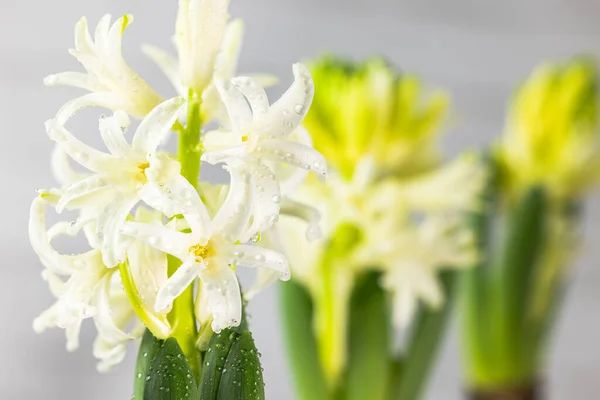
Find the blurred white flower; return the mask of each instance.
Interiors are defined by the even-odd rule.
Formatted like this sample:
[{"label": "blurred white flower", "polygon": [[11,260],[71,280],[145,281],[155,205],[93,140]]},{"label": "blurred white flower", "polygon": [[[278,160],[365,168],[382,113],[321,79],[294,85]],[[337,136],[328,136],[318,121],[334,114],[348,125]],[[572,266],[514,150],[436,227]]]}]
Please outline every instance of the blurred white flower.
[{"label": "blurred white flower", "polygon": [[[125,139],[123,134],[130,121],[126,114],[117,110],[112,117],[100,119],[100,132],[105,143],[111,154],[101,152],[84,144],[74,137],[63,125],[66,121],[64,107],[53,120],[49,120],[46,125],[50,138],[57,143],[61,151],[67,154],[74,160],[93,173],[74,182],[60,192],[60,197],[56,206],[58,212],[67,209],[85,210],[90,208],[97,212],[96,231],[97,241],[101,243],[102,255],[105,264],[112,267],[123,261],[126,249],[119,240],[118,230],[132,208],[142,199],[152,207],[163,198],[160,187],[161,182],[179,173],[179,163],[156,151],[158,147],[169,132],[184,102],[182,98],[174,98],[159,105],[144,119],[136,131],[131,146]],[[78,101],[76,107],[84,104]]]},{"label": "blurred white flower", "polygon": [[96,28],[93,41],[90,35],[86,18],[82,18],[75,26],[75,49],[69,51],[86,68],[86,73],[76,72],[66,72],[50,75],[44,79],[45,84],[49,86],[64,85],[77,87],[93,92],[82,97],[90,104],[116,110],[122,110],[141,119],[164,100],[127,65],[122,56],[121,51],[122,36],[126,28],[133,20],[132,15],[126,15],[120,18],[110,26],[111,16],[107,14],[101,19]]},{"label": "blurred white flower", "polygon": [[213,319],[212,326],[215,333],[232,326],[237,326],[241,321],[242,304],[239,285],[234,269],[237,265],[266,268],[277,271],[283,281],[289,279],[289,269],[287,261],[282,255],[274,251],[260,248],[256,246],[239,244],[239,240],[249,222],[250,214],[249,204],[253,192],[249,173],[240,165],[229,166],[231,177],[231,182],[229,192],[223,204],[212,220],[206,208],[194,188],[183,177],[176,177],[165,184],[167,191],[172,194],[172,203],[162,210],[167,214],[182,214],[189,225],[190,234],[159,226],[133,222],[125,222],[122,232],[145,242],[159,250],[179,258],[183,263],[160,289],[157,296],[155,307],[157,311],[165,309],[198,277],[202,283],[199,295],[207,299],[209,309]]}]

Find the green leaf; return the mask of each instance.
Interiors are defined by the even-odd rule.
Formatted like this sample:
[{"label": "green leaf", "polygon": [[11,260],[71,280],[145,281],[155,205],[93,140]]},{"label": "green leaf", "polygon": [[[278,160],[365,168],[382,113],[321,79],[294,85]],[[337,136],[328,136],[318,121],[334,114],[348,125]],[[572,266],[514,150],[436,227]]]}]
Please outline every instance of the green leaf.
[{"label": "green leaf", "polygon": [[422,307],[414,321],[413,329],[408,342],[407,352],[402,364],[403,365],[397,398],[404,400],[413,400],[420,399],[428,381],[431,370],[434,365],[438,351],[446,332],[447,324],[453,308],[453,300],[455,296],[455,283],[460,272],[452,271],[444,271],[440,277],[446,297],[445,303],[440,310],[433,310]]},{"label": "green leaf", "polygon": [[325,378],[319,358],[316,341],[313,330],[313,308],[310,296],[304,288],[293,280],[279,285],[280,293],[281,314],[283,329],[282,329],[287,349],[289,364],[294,378],[295,390],[298,400],[327,400],[329,396]]},{"label": "green leaf", "polygon": [[170,337],[159,350],[146,378],[147,380],[144,395],[144,400],[179,400],[188,399],[195,400],[199,399],[197,387],[193,377],[191,369],[176,339]]},{"label": "green leaf", "polygon": [[231,329],[226,329],[221,332],[213,334],[209,343],[207,350],[204,355],[203,368],[200,383],[201,400],[213,400],[217,398],[218,391],[226,361],[233,343],[239,339],[240,334]]},{"label": "green leaf", "polygon": [[252,336],[249,331],[245,331],[235,338],[228,355],[222,373],[217,399],[220,400],[264,400],[265,396],[264,391],[264,383],[261,364],[259,358],[259,354],[254,343]]},{"label": "green leaf", "polygon": [[144,399],[144,391],[146,384],[146,377],[148,376],[149,370],[159,350],[165,342],[156,338],[147,328],[140,345],[135,370],[134,391],[134,395],[133,399],[138,400]]},{"label": "green leaf", "polygon": [[379,283],[379,273],[370,273],[358,281],[353,293],[350,304],[349,358],[346,385],[347,400],[385,400],[390,374],[391,364],[389,360],[389,355],[391,350],[390,337],[391,330],[389,310],[386,301],[386,296]]}]

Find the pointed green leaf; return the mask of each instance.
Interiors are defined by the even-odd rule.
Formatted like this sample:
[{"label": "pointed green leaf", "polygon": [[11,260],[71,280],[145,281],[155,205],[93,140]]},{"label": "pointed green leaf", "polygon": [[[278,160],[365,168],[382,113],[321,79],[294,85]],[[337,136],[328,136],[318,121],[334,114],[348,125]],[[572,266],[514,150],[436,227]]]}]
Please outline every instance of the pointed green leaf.
[{"label": "pointed green leaf", "polygon": [[295,390],[298,400],[328,400],[329,396],[325,378],[319,358],[316,341],[313,330],[313,319],[312,302],[310,296],[302,286],[292,280],[279,285],[280,293],[281,314],[284,338],[287,345],[287,353],[290,367],[294,378]]},{"label": "pointed green leaf", "polygon": [[385,400],[391,365],[389,355],[391,350],[390,337],[391,330],[389,310],[386,301],[386,296],[379,283],[379,273],[370,273],[358,281],[351,298],[350,313],[350,349],[346,384],[347,400]]},{"label": "pointed green leaf", "polygon": [[193,377],[191,369],[176,339],[170,337],[159,350],[146,378],[147,381],[144,393],[144,400],[182,400],[186,399],[195,400],[199,399],[197,387]]},{"label": "pointed green leaf", "polygon": [[232,345],[241,335],[231,329],[226,329],[221,332],[213,334],[210,340],[208,348],[204,355],[203,366],[200,384],[201,400],[216,400],[219,388],[224,367]]},{"label": "pointed green leaf", "polygon": [[259,359],[259,355],[253,340],[252,336],[249,331],[244,331],[242,334],[237,336],[232,345],[226,360],[222,373],[217,399],[220,400],[264,400],[264,384],[261,364]]},{"label": "pointed green leaf", "polygon": [[164,341],[155,338],[151,332],[147,328],[140,345],[135,369],[134,392],[133,400],[140,400],[144,399],[144,391],[149,370],[159,350],[163,345]]}]

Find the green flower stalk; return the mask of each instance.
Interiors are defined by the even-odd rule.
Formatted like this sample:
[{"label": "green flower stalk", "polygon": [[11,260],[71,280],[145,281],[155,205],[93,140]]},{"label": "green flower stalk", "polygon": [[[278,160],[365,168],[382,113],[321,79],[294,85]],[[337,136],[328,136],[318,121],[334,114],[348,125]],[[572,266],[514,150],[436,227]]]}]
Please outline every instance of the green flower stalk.
[{"label": "green flower stalk", "polygon": [[462,284],[462,308],[464,355],[467,381],[476,398],[490,396],[524,399],[538,398],[537,386],[543,377],[547,345],[561,301],[570,264],[578,247],[578,229],[584,197],[597,181],[599,176],[598,105],[597,68],[590,59],[577,58],[561,65],[546,64],[536,69],[531,76],[517,91],[510,105],[505,134],[494,150],[489,162],[496,175],[490,180],[487,195],[487,206],[483,212],[474,215],[473,220],[479,233],[479,244],[483,257],[479,268],[465,274]]},{"label": "green flower stalk", "polygon": [[[415,399],[422,393],[451,304],[452,289],[446,273],[471,266],[477,261],[473,235],[462,217],[463,212],[479,209],[478,194],[485,181],[485,173],[475,156],[467,155],[444,165],[440,161],[437,139],[447,113],[447,96],[441,92],[426,94],[417,77],[397,73],[381,59],[372,59],[359,64],[341,61],[329,56],[312,63],[310,68],[318,87],[312,109],[303,123],[313,138],[315,148],[328,157],[330,175],[326,183],[308,178],[291,199],[312,206],[317,210],[306,211],[304,217],[320,212],[322,239],[307,244],[301,236],[302,220],[283,216],[277,229],[283,250],[290,256],[294,282],[282,286],[283,313],[297,318],[283,317],[291,367],[295,377],[298,399]],[[409,327],[415,332],[405,352],[395,351],[394,336]]]}]

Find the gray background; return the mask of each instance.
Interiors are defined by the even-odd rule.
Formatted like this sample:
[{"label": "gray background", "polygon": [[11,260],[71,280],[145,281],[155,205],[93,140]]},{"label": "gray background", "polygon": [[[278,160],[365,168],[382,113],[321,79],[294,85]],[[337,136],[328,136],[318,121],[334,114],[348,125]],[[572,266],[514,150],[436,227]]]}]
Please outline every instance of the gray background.
[{"label": "gray background", "polygon": [[[407,71],[419,73],[430,83],[450,90],[454,98],[454,118],[443,143],[451,156],[463,148],[488,144],[501,129],[505,102],[513,86],[540,60],[562,58],[581,51],[600,53],[600,3],[589,0],[551,1],[492,1],[298,0],[232,0],[231,15],[245,18],[247,25],[246,43],[241,61],[241,71],[272,72],[282,77],[284,85],[289,83],[292,63],[328,50],[359,58],[381,52]],[[0,399],[127,399],[131,392],[134,347],[123,364],[107,375],[97,374],[90,347],[94,329],[87,323],[80,350],[72,354],[65,353],[63,333],[57,329],[36,337],[31,328],[31,320],[52,302],[45,283],[39,277],[41,266],[29,247],[26,229],[27,213],[36,188],[50,185],[49,158],[51,147],[42,125],[75,91],[43,88],[41,80],[48,73],[78,68],[66,51],[72,44],[74,22],[86,14],[94,24],[105,11],[117,16],[130,11],[137,18],[125,38],[126,59],[165,94],[169,86],[152,64],[141,57],[139,46],[143,41],[169,47],[177,1],[137,0],[62,0],[42,1],[2,0],[0,7],[0,100],[2,197],[3,227],[0,231],[0,247],[3,258],[0,286]],[[548,375],[553,399],[594,399],[599,397],[600,338],[600,272],[597,266],[600,206],[597,195],[591,198],[586,228],[588,244],[574,274],[572,287],[556,337],[556,347],[550,358]],[[290,380],[278,331],[276,291],[270,288],[252,304],[252,322],[264,364],[269,399],[291,399]],[[426,399],[460,399],[461,381],[455,333],[449,337]],[[93,134],[96,126],[88,125]]]}]

